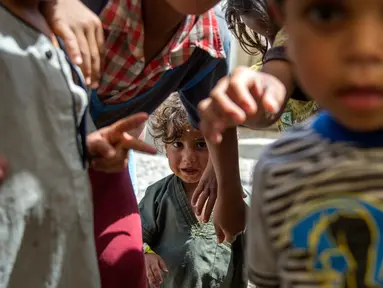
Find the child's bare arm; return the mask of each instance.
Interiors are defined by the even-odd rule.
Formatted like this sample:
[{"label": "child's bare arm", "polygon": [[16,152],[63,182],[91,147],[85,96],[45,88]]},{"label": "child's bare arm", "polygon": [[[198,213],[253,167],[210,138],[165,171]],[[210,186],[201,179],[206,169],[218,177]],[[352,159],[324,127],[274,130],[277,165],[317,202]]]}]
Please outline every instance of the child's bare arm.
[{"label": "child's bare arm", "polygon": [[242,192],[243,192],[240,179],[238,148],[237,135],[236,128],[230,128],[223,135],[223,140],[221,144],[216,144],[208,142],[209,151],[216,175],[218,184],[217,200],[214,213],[214,220],[217,236],[219,242],[227,241],[232,242],[235,236],[243,231],[245,227],[245,217],[246,211]]}]

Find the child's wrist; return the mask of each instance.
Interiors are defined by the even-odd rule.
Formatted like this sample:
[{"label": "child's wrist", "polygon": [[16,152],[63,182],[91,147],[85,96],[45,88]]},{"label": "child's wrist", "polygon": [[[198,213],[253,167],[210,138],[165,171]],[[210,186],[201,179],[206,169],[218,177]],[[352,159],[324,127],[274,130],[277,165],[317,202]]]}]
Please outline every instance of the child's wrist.
[{"label": "child's wrist", "polygon": [[155,254],[155,253],[148,244],[144,243],[143,246],[144,255],[145,254]]}]

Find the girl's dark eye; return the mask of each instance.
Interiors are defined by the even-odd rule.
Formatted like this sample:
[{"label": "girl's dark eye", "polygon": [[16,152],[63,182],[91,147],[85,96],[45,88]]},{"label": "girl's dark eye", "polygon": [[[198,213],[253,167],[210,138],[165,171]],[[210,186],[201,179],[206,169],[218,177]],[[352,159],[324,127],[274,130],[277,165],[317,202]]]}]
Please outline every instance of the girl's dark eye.
[{"label": "girl's dark eye", "polygon": [[196,146],[197,146],[198,149],[206,149],[207,147],[207,145],[205,141],[200,141],[202,142],[197,142]]},{"label": "girl's dark eye", "polygon": [[313,23],[318,24],[327,24],[335,22],[340,20],[344,17],[345,13],[344,9],[339,5],[337,5],[333,3],[319,3],[308,7],[307,12],[308,17]]},{"label": "girl's dark eye", "polygon": [[173,147],[178,148],[178,149],[183,147],[183,146],[182,142],[174,142],[172,143]]}]

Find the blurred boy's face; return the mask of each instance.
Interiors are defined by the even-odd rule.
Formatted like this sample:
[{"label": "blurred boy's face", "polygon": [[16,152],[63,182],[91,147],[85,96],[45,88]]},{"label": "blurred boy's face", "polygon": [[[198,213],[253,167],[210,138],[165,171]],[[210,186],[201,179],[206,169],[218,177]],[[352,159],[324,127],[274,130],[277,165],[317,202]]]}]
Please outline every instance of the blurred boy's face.
[{"label": "blurred boy's face", "polygon": [[353,130],[366,131],[383,128],[383,1],[379,0],[284,0],[283,14],[285,27],[288,34],[288,47],[289,55],[294,63],[298,80],[307,93],[342,123]]},{"label": "blurred boy's face", "polygon": [[173,9],[182,14],[189,15],[198,15],[202,14],[220,2],[220,0],[166,0],[166,1]]},{"label": "blurred boy's face", "polygon": [[170,144],[166,144],[166,152],[170,167],[174,174],[180,178],[184,183],[198,183],[207,165],[209,157],[209,154],[205,140],[199,130],[191,129],[186,132],[182,138]]}]

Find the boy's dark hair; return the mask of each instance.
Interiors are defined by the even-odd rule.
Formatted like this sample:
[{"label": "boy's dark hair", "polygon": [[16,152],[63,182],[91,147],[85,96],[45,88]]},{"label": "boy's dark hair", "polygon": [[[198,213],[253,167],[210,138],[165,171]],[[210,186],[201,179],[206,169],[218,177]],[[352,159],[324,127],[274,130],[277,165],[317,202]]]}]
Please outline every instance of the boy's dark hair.
[{"label": "boy's dark hair", "polygon": [[150,118],[149,121],[149,127],[148,132],[153,138],[157,149],[161,150],[164,144],[168,144],[172,143],[178,139],[182,138],[183,134],[192,127],[191,126],[188,120],[188,116],[187,112],[180,99],[178,93],[172,93],[165,102],[157,108]]},{"label": "boy's dark hair", "polygon": [[[268,13],[268,0],[227,0],[225,8],[225,18],[231,31],[238,40],[242,49],[248,54],[253,55],[260,53],[264,56],[268,49],[268,42],[263,38],[274,38],[275,31],[271,31],[275,25]],[[262,35],[258,34],[246,27],[245,23],[242,21],[241,16],[248,13],[253,13],[257,20],[264,24],[265,27],[270,27],[269,31],[265,31],[268,35]]]}]

